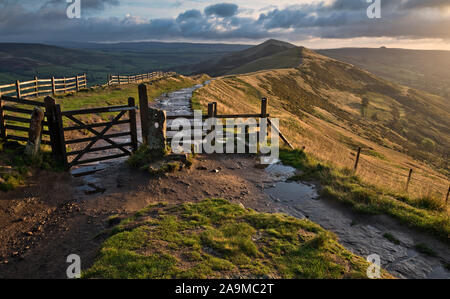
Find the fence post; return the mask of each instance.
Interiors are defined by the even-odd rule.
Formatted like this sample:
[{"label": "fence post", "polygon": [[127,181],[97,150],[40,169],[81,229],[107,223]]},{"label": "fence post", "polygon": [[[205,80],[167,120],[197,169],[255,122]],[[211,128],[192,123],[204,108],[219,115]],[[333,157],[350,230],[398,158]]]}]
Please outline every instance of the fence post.
[{"label": "fence post", "polygon": [[39,90],[38,81],[38,77],[36,76],[34,77],[35,81],[35,87],[36,97],[39,97]]},{"label": "fence post", "polygon": [[5,139],[6,139],[6,130],[4,117],[3,104],[3,100],[0,95],[0,138]]},{"label": "fence post", "polygon": [[130,76],[127,76],[128,80],[128,84],[130,84]]},{"label": "fence post", "polygon": [[56,93],[55,79],[53,75],[52,77],[52,94],[55,95]]},{"label": "fence post", "polygon": [[79,82],[79,77],[80,76],[76,75],[76,85],[77,93],[80,89]]},{"label": "fence post", "polygon": [[21,98],[21,96],[20,83],[18,79],[16,82],[16,88],[17,98]]},{"label": "fence post", "polygon": [[86,73],[84,73],[84,77],[85,81],[84,87],[87,88],[87,84],[88,80],[87,82],[87,77]]},{"label": "fence post", "polygon": [[360,147],[359,146],[358,150],[355,163],[354,168],[355,173],[357,171],[360,159],[361,152],[362,148]]},{"label": "fence post", "polygon": [[107,75],[107,85],[110,86],[111,84],[111,75]]},{"label": "fence post", "polygon": [[148,136],[149,134],[149,111],[148,100],[147,87],[145,84],[141,84],[138,86],[139,96],[139,107],[140,109],[141,127],[143,143],[145,144],[149,144]]},{"label": "fence post", "polygon": [[267,98],[262,98],[261,103],[261,118],[266,118],[267,114]]},{"label": "fence post", "polygon": [[121,85],[120,76],[121,75],[116,76],[118,77],[118,85]]},{"label": "fence post", "polygon": [[64,86],[63,84],[64,88],[64,93],[66,93],[67,92],[66,87],[66,79],[64,76],[63,81]]},{"label": "fence post", "polygon": [[[130,126],[131,138],[132,148],[133,152],[136,152],[138,148],[137,126],[136,119],[136,111],[137,110],[133,109],[129,111]],[[136,107],[135,100],[132,96],[128,100],[128,105],[131,109]]]},{"label": "fence post", "polygon": [[409,187],[411,180],[413,172],[413,169],[410,169],[408,177],[405,188],[405,192],[408,192]]}]

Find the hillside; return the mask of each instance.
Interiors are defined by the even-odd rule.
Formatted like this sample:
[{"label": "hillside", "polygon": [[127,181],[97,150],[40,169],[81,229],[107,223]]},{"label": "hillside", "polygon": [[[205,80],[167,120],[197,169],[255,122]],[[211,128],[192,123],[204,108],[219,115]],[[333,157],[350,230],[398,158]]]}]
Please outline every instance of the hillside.
[{"label": "hillside", "polygon": [[18,80],[29,80],[35,76],[43,78],[71,76],[77,73],[87,73],[89,85],[105,83],[107,75],[112,74],[122,74],[120,75],[143,73],[159,70],[169,70],[184,73],[192,73],[192,66],[205,59],[217,59],[229,53],[249,48],[243,45],[205,44],[175,43],[158,43],[154,42],[132,43],[103,44],[85,43],[72,43],[68,42],[55,45],[0,43],[0,84],[6,84]]},{"label": "hillside", "polygon": [[385,79],[441,96],[450,101],[450,51],[438,51],[416,50],[400,49],[378,48],[344,48],[340,49],[336,49],[318,50],[317,52],[326,56],[355,65],[371,72],[376,75]]},{"label": "hillside", "polygon": [[[294,68],[262,71],[257,73],[219,78],[197,93],[196,100],[203,104],[213,101],[219,102],[219,110],[229,113],[258,111],[260,98],[268,97],[271,114],[281,119],[281,126],[287,136],[299,147],[304,146],[319,157],[346,167],[352,167],[354,160],[354,153],[358,147],[362,145],[365,166],[361,170],[369,181],[400,191],[403,190],[409,168],[415,168],[415,191],[417,195],[433,192],[445,193],[448,187],[447,179],[442,174],[448,175],[449,171],[450,125],[450,103],[442,98],[420,91],[388,82],[354,66],[328,58],[308,49],[301,48],[302,64]],[[433,165],[439,172],[434,171],[426,165]]]},{"label": "hillside", "polygon": [[285,42],[274,40],[269,40],[261,44],[241,51],[240,51],[227,55],[218,60],[211,60],[203,62],[196,66],[195,74],[205,73],[211,76],[219,76],[227,74],[234,74],[251,72],[265,69],[285,67],[294,67],[300,63],[300,57],[298,57],[298,51],[296,46]]}]

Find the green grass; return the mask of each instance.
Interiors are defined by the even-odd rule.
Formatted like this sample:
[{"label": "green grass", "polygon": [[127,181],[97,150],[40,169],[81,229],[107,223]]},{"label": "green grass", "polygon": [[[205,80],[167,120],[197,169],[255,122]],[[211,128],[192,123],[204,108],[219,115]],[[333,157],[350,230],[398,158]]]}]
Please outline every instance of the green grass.
[{"label": "green grass", "polygon": [[175,205],[160,204],[151,206],[139,212],[133,217],[122,221],[103,245],[97,260],[92,267],[83,273],[83,278],[103,278],[107,279],[134,278],[156,279],[163,278],[186,278],[191,279],[243,277],[248,278],[262,278],[266,277],[281,278],[364,278],[368,264],[365,260],[352,254],[341,246],[334,235],[308,220],[301,220],[284,215],[258,213],[220,199],[211,199],[200,202]]},{"label": "green grass", "polygon": [[294,180],[307,180],[317,182],[322,186],[321,193],[322,197],[333,199],[350,206],[359,212],[370,214],[385,214],[390,215],[413,227],[421,229],[440,237],[447,242],[449,242],[450,230],[450,222],[447,210],[441,210],[437,211],[434,205],[417,204],[417,199],[411,199],[404,195],[396,195],[377,187],[362,182],[358,176],[350,169],[340,168],[328,163],[324,163],[307,154],[300,150],[281,150],[280,155],[280,159],[284,164],[292,166],[302,171],[302,174],[291,178]]},{"label": "green grass", "polygon": [[54,171],[61,171],[65,168],[53,160],[50,152],[44,149],[36,158],[29,157],[24,154],[25,146],[16,142],[0,142],[0,167],[11,167],[11,173],[0,175],[0,191],[7,192],[15,189],[25,183],[27,176],[31,174],[32,169],[38,169]]},{"label": "green grass", "polygon": [[400,242],[396,237],[389,233],[385,233],[383,236],[388,240],[393,243],[397,245],[401,244],[400,243]]},{"label": "green grass", "polygon": [[421,244],[416,244],[414,248],[421,253],[432,257],[436,257],[437,256],[436,252],[427,245],[423,243],[419,243]]}]

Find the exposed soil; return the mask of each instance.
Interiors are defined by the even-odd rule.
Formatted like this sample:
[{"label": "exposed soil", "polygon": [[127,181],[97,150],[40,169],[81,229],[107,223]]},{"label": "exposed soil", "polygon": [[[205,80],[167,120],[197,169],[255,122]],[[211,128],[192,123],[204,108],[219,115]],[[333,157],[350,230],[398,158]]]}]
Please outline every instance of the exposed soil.
[{"label": "exposed soil", "polygon": [[[274,211],[269,201],[263,200],[265,196],[261,188],[261,178],[265,176],[265,171],[254,167],[258,162],[254,157],[232,156],[201,156],[191,169],[157,178],[153,178],[147,173],[132,169],[124,164],[116,165],[99,172],[89,178],[96,183],[88,183],[82,178],[74,178],[67,174],[40,173],[31,180],[28,187],[8,193],[2,193],[0,204],[0,278],[66,278],[66,257],[71,254],[80,254],[83,270],[92,264],[105,237],[98,237],[100,232],[109,227],[108,218],[113,215],[128,216],[152,203],[162,202],[175,203],[200,201],[206,198],[223,198],[260,211]],[[93,191],[88,191],[83,187],[87,184],[98,187]]]}]

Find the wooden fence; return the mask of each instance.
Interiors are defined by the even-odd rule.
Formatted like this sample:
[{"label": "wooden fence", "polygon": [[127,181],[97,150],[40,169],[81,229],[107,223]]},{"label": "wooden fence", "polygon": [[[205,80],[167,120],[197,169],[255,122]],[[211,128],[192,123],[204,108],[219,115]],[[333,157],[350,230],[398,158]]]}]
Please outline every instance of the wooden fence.
[{"label": "wooden fence", "polygon": [[[16,98],[5,96],[0,96],[0,138],[8,140],[28,142],[28,134],[31,121],[30,116],[33,112],[34,107],[45,109],[45,104],[41,102]],[[51,144],[50,133],[44,126],[42,144],[49,145]],[[44,119],[43,125],[46,126],[48,125],[47,121]]]},{"label": "wooden fence", "polygon": [[156,80],[169,77],[176,75],[176,73],[174,72],[163,72],[159,71],[157,72],[147,73],[143,74],[126,76],[120,75],[108,75],[107,80],[107,84],[105,84],[109,86],[114,85],[119,85],[148,82]]},{"label": "wooden fence", "polygon": [[52,95],[68,93],[69,92],[78,91],[83,88],[87,88],[87,80],[86,73],[82,75],[77,75],[70,78],[56,78],[52,77],[51,79],[40,79],[36,76],[33,80],[22,82],[18,80],[14,83],[0,86],[0,96],[5,95],[18,98],[37,97],[52,94]]}]

